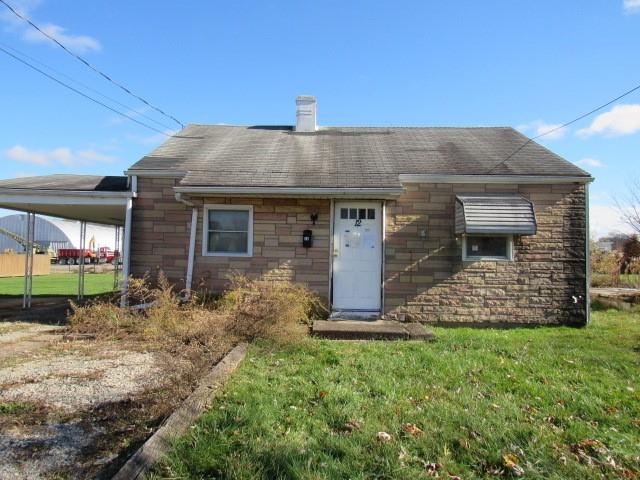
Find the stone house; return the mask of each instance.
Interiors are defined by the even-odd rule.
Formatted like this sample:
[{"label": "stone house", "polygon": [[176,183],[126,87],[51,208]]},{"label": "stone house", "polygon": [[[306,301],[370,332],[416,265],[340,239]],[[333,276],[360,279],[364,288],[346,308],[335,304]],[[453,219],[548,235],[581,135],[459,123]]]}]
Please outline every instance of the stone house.
[{"label": "stone house", "polygon": [[188,290],[200,284],[215,292],[223,290],[230,274],[237,272],[256,277],[305,283],[322,297],[337,318],[371,317],[442,324],[585,324],[588,320],[588,185],[593,179],[589,174],[511,128],[443,128],[317,127],[314,97],[298,97],[296,126],[254,126],[190,125],[125,171],[134,190],[130,222],[130,273],[135,276],[161,268],[175,284]]}]

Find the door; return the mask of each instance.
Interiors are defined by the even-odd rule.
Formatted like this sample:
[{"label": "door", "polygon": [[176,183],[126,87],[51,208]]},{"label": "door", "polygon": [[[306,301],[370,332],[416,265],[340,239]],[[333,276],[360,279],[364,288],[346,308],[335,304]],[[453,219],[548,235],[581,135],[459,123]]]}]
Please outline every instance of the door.
[{"label": "door", "polygon": [[333,310],[379,311],[381,303],[382,236],[382,202],[353,201],[335,202],[334,219],[333,260]]}]

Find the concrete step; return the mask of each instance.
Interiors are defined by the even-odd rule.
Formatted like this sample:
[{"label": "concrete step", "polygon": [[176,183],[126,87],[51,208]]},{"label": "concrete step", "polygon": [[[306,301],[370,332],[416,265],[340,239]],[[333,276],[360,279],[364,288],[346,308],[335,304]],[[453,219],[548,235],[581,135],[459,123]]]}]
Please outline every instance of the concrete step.
[{"label": "concrete step", "polygon": [[333,339],[356,340],[432,340],[434,337],[434,333],[426,329],[424,325],[416,323],[405,323],[401,322],[380,320],[372,321],[350,320],[319,320],[313,322],[312,329],[312,335],[323,338]]}]

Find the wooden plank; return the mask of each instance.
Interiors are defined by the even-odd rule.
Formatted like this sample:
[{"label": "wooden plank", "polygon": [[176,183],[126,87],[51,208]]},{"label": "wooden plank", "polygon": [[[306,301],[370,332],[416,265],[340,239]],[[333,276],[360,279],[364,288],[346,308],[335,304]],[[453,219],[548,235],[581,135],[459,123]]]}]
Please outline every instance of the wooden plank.
[{"label": "wooden plank", "polygon": [[213,368],[209,374],[202,379],[198,387],[166,421],[142,446],[112,478],[112,480],[131,480],[141,478],[149,471],[152,466],[165,456],[171,446],[171,440],[185,433],[198,417],[208,408],[210,400],[220,389],[226,380],[246,356],[248,344],[240,344],[233,349]]}]

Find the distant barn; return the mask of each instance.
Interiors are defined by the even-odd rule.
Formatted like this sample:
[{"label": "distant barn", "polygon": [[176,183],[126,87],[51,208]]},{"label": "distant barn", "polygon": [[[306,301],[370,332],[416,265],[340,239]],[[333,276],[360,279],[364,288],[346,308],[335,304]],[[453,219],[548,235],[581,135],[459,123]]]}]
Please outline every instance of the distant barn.
[{"label": "distant barn", "polygon": [[[47,249],[51,249],[56,252],[61,248],[75,248],[79,242],[79,222],[75,221],[40,216],[36,216],[35,235],[35,243]],[[105,246],[114,248],[115,231],[113,227],[99,225],[87,224],[87,243],[93,236],[96,240],[96,247]],[[25,238],[27,214],[15,214],[0,218],[0,229],[8,230]],[[8,249],[23,253],[24,249],[17,241],[10,238],[0,230],[0,254]]]}]

